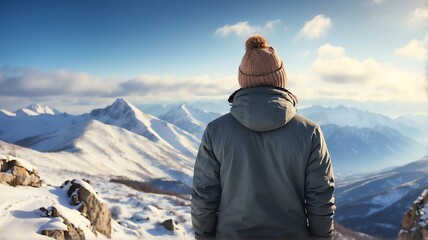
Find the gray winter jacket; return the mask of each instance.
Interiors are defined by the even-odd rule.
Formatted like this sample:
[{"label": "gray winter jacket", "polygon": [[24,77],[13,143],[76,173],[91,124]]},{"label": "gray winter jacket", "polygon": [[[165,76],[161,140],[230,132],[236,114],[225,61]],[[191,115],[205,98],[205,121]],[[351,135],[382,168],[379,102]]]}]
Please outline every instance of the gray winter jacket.
[{"label": "gray winter jacket", "polygon": [[283,89],[271,87],[258,87],[239,90],[234,98],[231,112],[211,122],[206,128],[195,163],[191,207],[192,220],[196,239],[203,239],[314,239],[319,238],[332,239],[334,234],[333,219],[335,207],[333,194],[334,182],[332,165],[324,138],[318,125],[298,114],[287,92]]}]

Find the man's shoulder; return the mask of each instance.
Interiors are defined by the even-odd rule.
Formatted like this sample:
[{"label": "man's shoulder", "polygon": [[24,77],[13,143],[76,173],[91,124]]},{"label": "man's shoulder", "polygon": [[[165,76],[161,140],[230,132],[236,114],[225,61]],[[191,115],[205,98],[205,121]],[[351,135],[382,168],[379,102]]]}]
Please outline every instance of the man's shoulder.
[{"label": "man's shoulder", "polygon": [[319,128],[319,125],[317,123],[310,119],[298,113],[296,113],[296,114],[290,122],[292,122],[297,125],[302,126],[300,127],[313,128],[311,129]]},{"label": "man's shoulder", "polygon": [[209,123],[208,122],[207,128],[215,128],[222,125],[229,123],[227,122],[232,122],[234,121],[234,117],[230,114],[232,113],[227,113],[215,119]]}]

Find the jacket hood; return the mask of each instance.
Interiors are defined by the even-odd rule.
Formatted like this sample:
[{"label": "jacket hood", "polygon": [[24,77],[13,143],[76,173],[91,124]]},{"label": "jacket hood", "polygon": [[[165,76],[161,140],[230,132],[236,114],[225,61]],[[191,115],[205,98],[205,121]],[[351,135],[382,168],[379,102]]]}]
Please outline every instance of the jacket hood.
[{"label": "jacket hood", "polygon": [[287,90],[276,87],[257,87],[253,88],[238,89],[228,100],[232,103],[231,112],[232,116],[239,122],[250,130],[262,132],[274,130],[284,126],[295,116],[296,112],[295,104]]}]

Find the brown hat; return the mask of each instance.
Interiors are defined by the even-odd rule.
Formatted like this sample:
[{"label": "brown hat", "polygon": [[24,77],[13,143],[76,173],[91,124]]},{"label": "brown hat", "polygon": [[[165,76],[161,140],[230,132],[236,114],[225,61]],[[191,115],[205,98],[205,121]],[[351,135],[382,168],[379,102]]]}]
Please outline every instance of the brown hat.
[{"label": "brown hat", "polygon": [[238,78],[239,83],[242,88],[248,88],[260,86],[275,86],[285,88],[287,83],[287,79],[283,62],[274,49],[262,35],[257,34],[249,37],[245,44],[246,48],[246,52],[242,59],[239,69]]}]

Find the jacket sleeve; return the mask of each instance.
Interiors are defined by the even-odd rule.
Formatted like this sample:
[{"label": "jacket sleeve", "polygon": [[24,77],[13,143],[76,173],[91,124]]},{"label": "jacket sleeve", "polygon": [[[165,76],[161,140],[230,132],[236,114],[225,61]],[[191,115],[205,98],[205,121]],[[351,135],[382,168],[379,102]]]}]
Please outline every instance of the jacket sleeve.
[{"label": "jacket sleeve", "polygon": [[325,140],[319,126],[317,126],[314,131],[312,137],[312,149],[306,169],[305,190],[305,200],[310,233],[312,239],[333,239],[334,233],[334,220],[333,220],[335,208],[334,199],[334,188],[335,188],[332,164]]},{"label": "jacket sleeve", "polygon": [[221,193],[219,173],[220,169],[220,164],[214,155],[210,136],[208,126],[204,133],[195,162],[193,181],[193,189],[191,203],[191,210],[192,222],[194,229],[196,239],[214,239],[216,234],[216,229],[219,203]]}]

